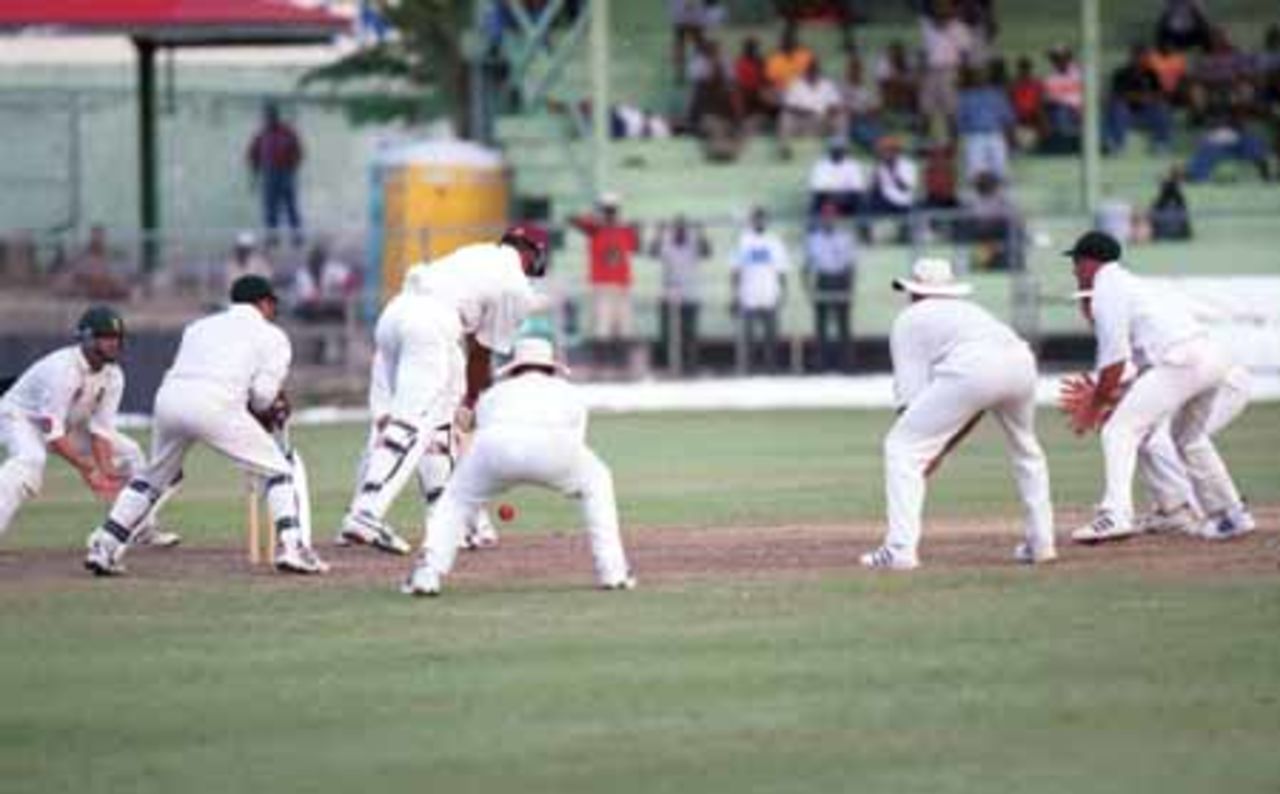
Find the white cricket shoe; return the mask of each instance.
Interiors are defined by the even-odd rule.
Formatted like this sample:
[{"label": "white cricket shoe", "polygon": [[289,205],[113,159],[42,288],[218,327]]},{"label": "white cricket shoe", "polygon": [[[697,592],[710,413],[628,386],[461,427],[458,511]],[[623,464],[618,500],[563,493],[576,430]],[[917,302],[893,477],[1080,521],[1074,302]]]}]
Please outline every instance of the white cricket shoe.
[{"label": "white cricket shoe", "polygon": [[118,576],[126,573],[126,568],[121,562],[126,546],[113,535],[102,528],[97,528],[90,535],[87,541],[87,554],[84,563],[84,567],[96,576]]},{"label": "white cricket shoe", "polygon": [[887,546],[883,546],[860,556],[860,562],[863,566],[872,569],[900,571],[909,571],[919,567],[918,558],[914,555],[909,556],[902,552],[896,552]]},{"label": "white cricket shoe", "polygon": [[495,548],[499,545],[499,536],[497,530],[492,521],[487,510],[482,510],[477,513],[475,520],[467,529],[459,545],[460,549],[475,551],[476,550]]},{"label": "white cricket shoe", "polygon": [[627,591],[634,590],[637,586],[637,580],[632,574],[627,574],[621,578],[608,582],[604,582],[600,584],[600,589],[607,591]]},{"label": "white cricket shoe", "polygon": [[390,525],[368,514],[350,514],[345,518],[339,537],[345,541],[344,545],[366,545],[385,552],[402,556],[410,554],[411,549],[410,544],[396,533]]},{"label": "white cricket shoe", "polygon": [[1244,505],[1238,505],[1206,520],[1196,534],[1200,537],[1210,540],[1219,541],[1234,539],[1250,533],[1256,529],[1256,522],[1254,518]]},{"label": "white cricket shoe", "polygon": [[283,573],[290,573],[304,575],[318,575],[326,573],[330,570],[330,566],[321,559],[310,547],[299,544],[292,545],[280,544],[277,549],[275,563],[276,571]]},{"label": "white cricket shoe", "polygon": [[1174,509],[1166,511],[1157,507],[1139,516],[1135,521],[1135,527],[1138,532],[1157,534],[1177,532],[1194,535],[1199,534],[1202,522],[1190,504],[1184,503]]},{"label": "white cricket shoe", "polygon": [[400,588],[402,594],[420,597],[435,597],[441,594],[441,577],[429,564],[425,559],[420,558]]},{"label": "white cricket shoe", "polygon": [[181,537],[177,533],[165,531],[151,526],[136,530],[129,541],[132,546],[148,546],[156,548],[172,548],[178,546],[181,542]]},{"label": "white cricket shoe", "polygon": [[1090,523],[1075,530],[1071,533],[1071,538],[1075,543],[1092,544],[1128,538],[1138,533],[1133,525],[1120,523],[1109,511],[1098,511]]},{"label": "white cricket shoe", "polygon": [[1028,541],[1023,541],[1016,546],[1014,552],[1014,558],[1018,563],[1030,565],[1039,565],[1051,563],[1059,559],[1054,543],[1042,544],[1034,544]]}]

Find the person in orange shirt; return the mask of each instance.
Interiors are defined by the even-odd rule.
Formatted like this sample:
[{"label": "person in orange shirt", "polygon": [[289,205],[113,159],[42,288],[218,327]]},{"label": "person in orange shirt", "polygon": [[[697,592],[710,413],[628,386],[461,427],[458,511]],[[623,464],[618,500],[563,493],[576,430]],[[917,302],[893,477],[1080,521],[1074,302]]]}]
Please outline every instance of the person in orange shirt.
[{"label": "person in orange shirt", "polygon": [[771,91],[776,97],[780,97],[794,80],[804,74],[814,59],[813,52],[798,42],[795,27],[789,23],[783,30],[780,40],[779,49],[773,52],[766,58],[765,73]]},{"label": "person in orange shirt", "polygon": [[619,217],[619,198],[617,194],[606,192],[598,200],[598,214],[584,214],[570,218],[570,223],[588,238],[590,253],[589,284],[591,293],[594,336],[598,339],[620,340],[629,338],[632,334],[633,322],[630,292],[632,280],[630,255],[639,249],[639,235],[635,226],[622,224]]},{"label": "person in orange shirt", "polygon": [[1180,102],[1183,98],[1183,81],[1187,73],[1188,63],[1186,55],[1176,50],[1167,42],[1161,42],[1156,48],[1148,50],[1144,59],[1144,65],[1156,75],[1162,94],[1171,103]]}]

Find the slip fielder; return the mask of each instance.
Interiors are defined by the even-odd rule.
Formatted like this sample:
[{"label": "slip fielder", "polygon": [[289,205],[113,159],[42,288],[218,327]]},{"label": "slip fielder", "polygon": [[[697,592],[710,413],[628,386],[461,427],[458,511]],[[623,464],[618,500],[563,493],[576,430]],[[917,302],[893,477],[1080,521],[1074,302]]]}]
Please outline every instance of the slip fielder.
[{"label": "slip fielder", "polygon": [[309,497],[298,459],[291,459],[277,444],[269,428],[287,415],[282,389],[291,361],[291,346],[287,336],[274,322],[278,301],[268,281],[257,275],[242,276],[231,286],[231,308],[189,324],[184,330],[176,356],[155,397],[151,462],[121,490],[104,523],[90,533],[85,567],[97,576],[123,574],[122,558],[133,533],[154,509],[163,492],[181,478],[184,459],[193,443],[204,442],[255,476],[263,478],[266,500],[277,534],[276,569],[284,573],[323,574],[329,567],[312,551],[309,521]]},{"label": "slip fielder", "polygon": [[926,479],[985,413],[990,413],[1003,430],[1024,513],[1024,540],[1015,548],[1015,559],[1024,563],[1046,563],[1056,559],[1048,465],[1034,431],[1036,364],[1030,348],[1012,330],[975,304],[962,298],[971,291],[970,286],[955,281],[949,260],[928,258],[915,261],[909,278],[894,279],[893,287],[908,294],[912,303],[895,319],[890,340],[896,398],[900,415],[884,442],[888,531],[883,545],[859,558],[864,567],[907,571],[917,567]]},{"label": "slip fielder", "polygon": [[453,469],[456,432],[470,431],[473,406],[492,378],[491,353],[509,354],[520,326],[537,302],[528,278],[544,275],[547,253],[544,239],[519,226],[509,229],[496,244],[467,245],[438,260],[410,268],[400,293],[385,307],[376,324],[369,404],[374,421],[359,470],[357,487],[340,529],[341,540],[406,555],[411,546],[384,520],[388,509],[416,469],[428,505],[436,500]]},{"label": "slip fielder", "polygon": [[[93,306],[83,313],[76,325],[76,343],[51,352],[32,364],[0,399],[0,442],[8,451],[8,457],[0,467],[0,536],[5,532],[23,503],[40,492],[49,451],[65,459],[80,475],[91,490],[103,498],[112,499],[125,479],[141,470],[146,461],[138,444],[115,427],[125,383],[124,372],[118,361],[126,336],[122,316],[107,306]],[[140,525],[132,540],[136,545],[173,546],[181,541],[175,533],[158,531],[150,515]]]}]

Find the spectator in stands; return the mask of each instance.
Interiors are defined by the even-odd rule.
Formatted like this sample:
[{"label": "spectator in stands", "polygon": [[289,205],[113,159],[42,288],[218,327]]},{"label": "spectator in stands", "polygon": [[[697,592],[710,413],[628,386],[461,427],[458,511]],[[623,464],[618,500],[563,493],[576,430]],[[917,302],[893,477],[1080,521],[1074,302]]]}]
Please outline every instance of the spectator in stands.
[{"label": "spectator in stands", "polygon": [[723,162],[735,160],[740,152],[743,142],[743,134],[740,102],[732,84],[727,67],[718,54],[718,48],[711,39],[704,42],[703,66],[696,70],[692,85],[687,126],[702,139],[705,154],[710,161]]},{"label": "spectator in stands", "polygon": [[927,131],[933,139],[947,138],[957,109],[958,72],[961,65],[975,56],[975,40],[972,30],[957,16],[952,0],[932,0],[930,12],[921,18],[921,26],[925,68],[918,97],[920,115],[924,118]]},{"label": "spectator in stands", "polygon": [[120,301],[129,299],[130,288],[122,273],[122,254],[110,246],[105,227],[96,223],[90,228],[89,236],[84,248],[71,261],[66,269],[56,277],[53,286],[55,294],[94,301]]},{"label": "spectator in stands", "polygon": [[848,154],[848,146],[844,139],[837,137],[829,141],[826,153],[814,163],[810,171],[809,183],[810,193],[810,216],[815,217],[828,206],[842,217],[853,217],[864,211],[867,205],[868,178],[862,163]]},{"label": "spectator in stands", "polygon": [[856,52],[848,55],[844,82],[839,86],[846,115],[846,121],[850,140],[870,151],[884,131],[880,117],[880,100],[874,87],[865,80],[862,60]]},{"label": "spectator in stands", "polygon": [[1257,98],[1254,58],[1234,45],[1225,30],[1216,28],[1211,32],[1208,52],[1199,58],[1188,75],[1187,103],[1192,122],[1201,123],[1223,107],[1252,111]]},{"label": "spectator in stands", "polygon": [[1149,216],[1150,235],[1152,240],[1190,240],[1193,236],[1189,208],[1182,188],[1183,172],[1181,166],[1173,166],[1161,183],[1158,195],[1150,207]]},{"label": "spectator in stands", "polygon": [[673,72],[677,81],[682,81],[687,77],[686,56],[690,48],[696,49],[703,42],[704,34],[703,0],[668,0],[668,10],[673,32],[672,64]]},{"label": "spectator in stands", "polygon": [[960,205],[957,188],[955,150],[949,142],[934,142],[926,148],[923,173],[924,196],[918,207],[944,216],[931,218],[928,227],[933,233],[941,235],[945,239],[952,239],[955,235],[955,225],[954,212]]},{"label": "spectator in stands", "polygon": [[906,115],[914,119],[917,112],[920,83],[920,70],[917,63],[910,56],[905,45],[900,40],[893,40],[876,61],[874,72],[880,92],[882,107],[889,112]]},{"label": "spectator in stands", "polygon": [[233,284],[242,276],[251,275],[261,276],[269,281],[273,280],[272,265],[258,249],[256,236],[251,232],[243,230],[237,234],[230,258],[224,265],[222,279],[218,292],[225,295]]},{"label": "spectator in stands", "polygon": [[[1260,86],[1259,92],[1261,101],[1268,106],[1280,105],[1280,24],[1272,24],[1265,34],[1263,50],[1259,55],[1257,64]],[[1276,131],[1280,134],[1280,126]]]},{"label": "spectator in stands", "polygon": [[650,242],[648,253],[662,264],[662,294],[659,306],[659,356],[665,361],[671,355],[673,336],[676,341],[681,371],[695,371],[699,365],[698,325],[701,302],[701,264],[714,253],[703,227],[691,223],[682,215],[676,215],[670,225],[660,224]]},{"label": "spectator in stands", "polygon": [[1158,76],[1147,66],[1147,48],[1141,44],[1133,44],[1128,61],[1113,71],[1103,124],[1103,151],[1109,153],[1123,150],[1130,126],[1135,123],[1149,131],[1153,151],[1164,153],[1170,148],[1173,121],[1170,108],[1162,93]]},{"label": "spectator in stands", "polygon": [[765,74],[769,92],[772,94],[774,104],[781,106],[783,96],[792,82],[804,75],[815,58],[813,52],[798,42],[795,24],[788,23],[783,29],[780,39],[779,48],[770,54],[765,61]]},{"label": "spectator in stands", "polygon": [[964,216],[959,228],[963,231],[957,236],[975,244],[972,260],[975,269],[992,270],[1020,270],[1024,265],[1025,225],[1020,211],[1004,190],[1002,179],[994,173],[982,172],[974,179],[972,192],[966,194],[963,202]]},{"label": "spectator in stands", "polygon": [[354,270],[348,265],[330,254],[328,245],[322,239],[313,244],[305,262],[294,274],[291,295],[294,315],[303,321],[312,322],[331,322],[344,320],[350,301],[354,298],[356,285]]},{"label": "spectator in stands", "polygon": [[[889,135],[877,142],[877,158],[872,177],[870,210],[873,215],[906,218],[915,206],[919,172],[917,164],[903,153],[903,142],[895,136]],[[905,222],[899,225],[898,239],[904,242],[909,239],[909,227]]]},{"label": "spectator in stands", "polygon": [[760,52],[758,40],[753,36],[748,36],[743,40],[740,52],[734,63],[733,76],[739,105],[745,124],[754,129],[759,120],[770,121],[776,115],[777,107],[776,98],[769,89],[765,73],[765,62]]},{"label": "spectator in stands", "polygon": [[742,233],[731,264],[731,292],[734,301],[731,309],[738,317],[738,368],[744,370],[756,370],[757,362],[766,371],[775,371],[778,339],[778,312],[785,299],[787,274],[791,268],[789,255],[780,237],[768,228],[768,218],[765,209],[758,207],[752,210],[749,228]]},{"label": "spectator in stands", "polygon": [[1026,56],[1020,56],[1016,63],[1016,75],[1008,89],[1009,100],[1014,113],[1016,126],[1015,139],[1020,149],[1030,149],[1036,145],[1045,131],[1046,125],[1043,110],[1044,89],[1041,79],[1035,74],[1032,59]]},{"label": "spectator in stands", "polygon": [[1266,141],[1248,127],[1244,111],[1238,108],[1219,108],[1210,120],[1206,130],[1197,143],[1186,170],[1187,181],[1194,183],[1206,181],[1221,162],[1229,160],[1239,160],[1253,164],[1264,181],[1270,179],[1270,167]]},{"label": "spectator in stands", "polygon": [[1208,49],[1212,25],[1199,0],[1166,0],[1165,6],[1157,20],[1155,35],[1157,45],[1163,44],[1177,50]]},{"label": "spectator in stands", "polygon": [[280,117],[278,106],[268,102],[263,109],[263,124],[251,140],[247,149],[246,157],[252,178],[259,187],[261,195],[264,227],[269,230],[268,246],[275,245],[277,227],[282,212],[293,233],[294,245],[302,244],[301,219],[298,208],[297,189],[297,172],[303,160],[303,147],[297,132]]},{"label": "spectator in stands", "polygon": [[834,203],[822,204],[817,222],[807,236],[805,248],[805,282],[813,304],[816,349],[819,369],[826,371],[846,371],[850,362],[850,312],[857,267],[857,249],[852,234],[837,226],[838,210]]},{"label": "spectator in stands", "polygon": [[631,255],[639,248],[639,235],[637,227],[621,222],[619,210],[620,198],[616,193],[606,192],[599,196],[596,213],[575,216],[570,219],[571,225],[585,235],[589,244],[589,285],[591,293],[594,337],[599,340],[617,342],[631,338],[633,329],[633,319],[630,290],[632,282]]},{"label": "spectator in stands", "polygon": [[1050,50],[1048,56],[1052,71],[1043,79],[1044,97],[1044,110],[1047,126],[1047,137],[1042,148],[1054,153],[1074,152],[1078,150],[1083,100],[1083,82],[1081,73],[1070,48],[1060,44]]},{"label": "spectator in stands", "polygon": [[1186,101],[1185,80],[1188,70],[1187,56],[1167,42],[1161,42],[1153,49],[1148,50],[1145,57],[1146,66],[1156,75],[1164,100],[1171,105],[1181,105]]},{"label": "spectator in stands", "polygon": [[790,141],[800,135],[827,137],[846,134],[844,111],[839,90],[833,81],[823,76],[819,62],[814,58],[800,78],[793,80],[783,94],[778,133],[779,155],[786,160],[792,156]]},{"label": "spectator in stands", "polygon": [[992,55],[992,46],[999,30],[994,7],[994,0],[956,0],[957,15],[962,22],[967,25],[973,35],[974,47],[970,60],[973,64],[981,64]]},{"label": "spectator in stands", "polygon": [[966,180],[972,180],[979,172],[990,172],[1003,179],[1008,172],[1009,140],[1013,135],[1015,118],[1005,90],[990,79],[989,71],[966,65],[961,71],[961,87],[959,95],[956,125],[963,151],[964,173]]}]

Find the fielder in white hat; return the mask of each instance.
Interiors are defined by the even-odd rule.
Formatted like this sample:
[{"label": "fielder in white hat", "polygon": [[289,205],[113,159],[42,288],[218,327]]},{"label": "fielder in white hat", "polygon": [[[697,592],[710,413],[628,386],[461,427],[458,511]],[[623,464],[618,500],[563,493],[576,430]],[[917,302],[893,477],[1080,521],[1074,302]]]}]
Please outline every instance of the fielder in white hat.
[{"label": "fielder in white hat", "polygon": [[420,557],[401,590],[409,595],[438,596],[445,576],[453,569],[459,541],[473,515],[514,485],[534,485],[554,490],[579,501],[594,560],[597,585],[606,590],[630,589],[635,586],[622,545],[612,475],[608,467],[586,444],[588,412],[577,388],[563,377],[569,370],[556,360],[551,342],[530,336],[517,342],[512,359],[496,372],[497,380],[481,397],[476,408],[476,429],[470,446],[436,504]]},{"label": "fielder in white hat", "polygon": [[945,455],[959,443],[986,411],[991,413],[1005,435],[1024,512],[1024,538],[1014,551],[1017,561],[1042,564],[1056,558],[1047,462],[1034,432],[1036,365],[1031,349],[1013,331],[975,303],[963,299],[972,288],[956,280],[949,260],[923,257],[914,263],[908,276],[893,280],[894,287],[909,294],[911,303],[896,319],[891,334],[895,393],[900,415],[884,441],[888,533],[882,546],[860,557],[863,565],[876,569],[908,570],[917,567],[926,478],[936,470]]}]

